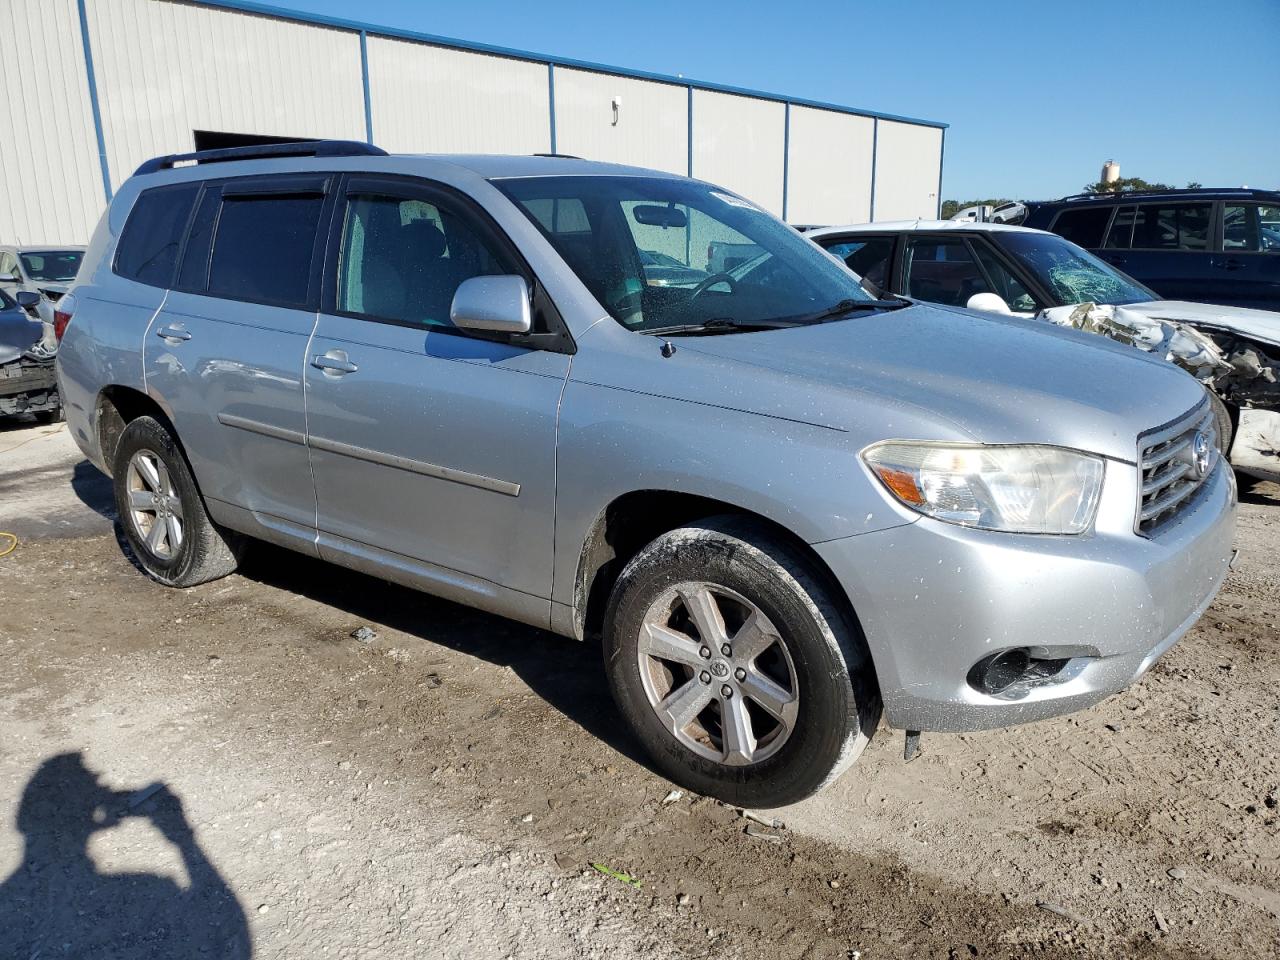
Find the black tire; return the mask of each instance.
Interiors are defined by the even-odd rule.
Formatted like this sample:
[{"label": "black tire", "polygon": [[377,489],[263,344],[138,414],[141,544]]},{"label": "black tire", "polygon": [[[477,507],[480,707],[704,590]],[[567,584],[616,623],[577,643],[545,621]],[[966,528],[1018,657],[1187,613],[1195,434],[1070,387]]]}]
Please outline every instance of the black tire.
[{"label": "black tire", "polygon": [[[183,453],[166,427],[151,417],[144,416],[131,421],[122,433],[115,452],[113,474],[116,508],[123,534],[139,566],[153,579],[168,586],[188,587],[214,580],[234,572],[239,562],[239,541],[235,535],[216,526],[209,517],[202,498]],[[157,554],[148,544],[142,531],[132,517],[128,476],[130,462],[139,451],[148,451],[163,462],[182,511],[182,534],[179,546],[167,557]]]},{"label": "black tire", "polygon": [[[626,565],[614,587],[607,610],[603,642],[606,671],[617,706],[661,772],[679,784],[737,806],[770,808],[794,803],[820,790],[851,765],[869,742],[880,717],[881,705],[870,657],[858,626],[850,622],[802,557],[752,522],[734,517],[716,517],[659,536]],[[703,582],[727,589],[754,604],[775,626],[794,668],[799,710],[790,734],[775,751],[760,761],[733,766],[695,752],[666,727],[645,690],[639,655],[640,632],[650,607],[684,581]],[[711,710],[722,710],[723,700]]]},{"label": "black tire", "polygon": [[1214,393],[1209,393],[1209,398],[1217,432],[1219,449],[1224,457],[1229,456],[1234,436],[1234,421],[1229,409],[1223,400]]}]

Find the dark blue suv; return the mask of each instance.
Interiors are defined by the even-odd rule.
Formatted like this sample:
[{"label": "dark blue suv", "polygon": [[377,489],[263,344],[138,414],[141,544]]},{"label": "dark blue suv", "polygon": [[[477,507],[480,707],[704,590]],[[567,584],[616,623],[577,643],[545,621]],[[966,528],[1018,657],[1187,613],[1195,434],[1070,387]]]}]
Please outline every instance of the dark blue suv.
[{"label": "dark blue suv", "polygon": [[1157,292],[1163,299],[1194,301],[1280,311],[1280,191],[1241,189],[1190,189],[1184,190],[1079,195],[1031,205],[1024,226],[1052,231],[1093,252]]}]

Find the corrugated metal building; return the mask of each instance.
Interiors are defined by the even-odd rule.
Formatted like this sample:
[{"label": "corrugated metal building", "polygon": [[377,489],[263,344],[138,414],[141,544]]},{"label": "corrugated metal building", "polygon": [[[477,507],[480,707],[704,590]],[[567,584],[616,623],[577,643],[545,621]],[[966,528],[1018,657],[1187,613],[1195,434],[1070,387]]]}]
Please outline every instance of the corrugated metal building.
[{"label": "corrugated metal building", "polygon": [[945,125],[702,82],[631,71],[299,13],[239,0],[5,0],[0,32],[0,242],[85,243],[107,198],[142,161],[155,155],[187,151],[235,137],[367,139],[392,152],[558,152],[668,170],[724,184],[794,223],[831,223],[935,216],[939,207]]}]

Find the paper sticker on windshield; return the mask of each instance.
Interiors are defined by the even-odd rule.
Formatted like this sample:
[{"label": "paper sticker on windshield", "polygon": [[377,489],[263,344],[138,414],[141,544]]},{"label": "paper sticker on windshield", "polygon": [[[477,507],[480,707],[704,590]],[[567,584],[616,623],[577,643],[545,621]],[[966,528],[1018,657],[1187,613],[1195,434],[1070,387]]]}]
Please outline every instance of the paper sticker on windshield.
[{"label": "paper sticker on windshield", "polygon": [[732,206],[757,211],[759,209],[749,202],[741,198],[717,191],[711,191],[711,195]]}]

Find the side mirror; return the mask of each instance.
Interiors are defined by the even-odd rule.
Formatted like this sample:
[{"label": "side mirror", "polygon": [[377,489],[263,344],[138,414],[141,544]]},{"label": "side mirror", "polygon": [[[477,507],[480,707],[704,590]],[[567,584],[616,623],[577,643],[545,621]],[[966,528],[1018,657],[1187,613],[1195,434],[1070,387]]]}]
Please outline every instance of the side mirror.
[{"label": "side mirror", "polygon": [[1008,314],[1012,312],[1005,300],[996,294],[988,292],[981,292],[970,297],[966,303],[968,309],[997,313]]},{"label": "side mirror", "polygon": [[19,306],[27,310],[35,310],[38,306],[42,299],[41,295],[35,292],[23,290],[16,293],[14,297]]},{"label": "side mirror", "polygon": [[528,333],[532,327],[530,291],[524,278],[516,275],[472,277],[462,282],[455,292],[450,311],[451,322],[458,328],[509,333]]}]

